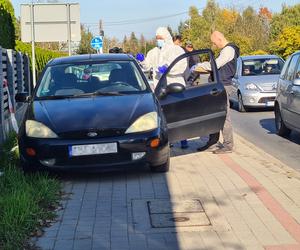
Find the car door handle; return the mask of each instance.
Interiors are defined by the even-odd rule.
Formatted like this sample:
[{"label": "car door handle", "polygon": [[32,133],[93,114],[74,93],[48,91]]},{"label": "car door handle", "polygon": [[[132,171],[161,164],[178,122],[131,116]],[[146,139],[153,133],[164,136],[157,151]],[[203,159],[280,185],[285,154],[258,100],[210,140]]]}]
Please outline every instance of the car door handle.
[{"label": "car door handle", "polygon": [[210,91],[210,95],[216,96],[220,94],[221,92],[221,91],[217,89],[213,89]]}]

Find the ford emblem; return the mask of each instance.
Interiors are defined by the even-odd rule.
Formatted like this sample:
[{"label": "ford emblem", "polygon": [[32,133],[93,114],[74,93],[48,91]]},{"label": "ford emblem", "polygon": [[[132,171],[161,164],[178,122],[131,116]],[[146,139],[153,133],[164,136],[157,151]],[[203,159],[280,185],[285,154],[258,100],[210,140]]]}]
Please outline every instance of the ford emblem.
[{"label": "ford emblem", "polygon": [[90,132],[86,135],[89,137],[96,137],[98,134],[95,132]]}]

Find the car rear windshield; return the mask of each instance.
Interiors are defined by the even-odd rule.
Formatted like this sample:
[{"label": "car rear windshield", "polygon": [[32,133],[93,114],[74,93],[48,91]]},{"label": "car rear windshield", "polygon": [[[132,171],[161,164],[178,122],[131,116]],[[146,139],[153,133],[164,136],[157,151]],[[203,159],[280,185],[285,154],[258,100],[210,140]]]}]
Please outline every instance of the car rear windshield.
[{"label": "car rear windshield", "polygon": [[45,97],[74,96],[87,96],[93,93],[107,93],[133,94],[142,92],[147,90],[147,87],[136,66],[132,61],[107,61],[106,62],[96,63],[68,64],[52,66],[48,67],[44,73],[36,93],[36,97],[41,98]]},{"label": "car rear windshield", "polygon": [[281,71],[284,63],[282,59],[278,58],[261,58],[259,59],[251,59],[243,60],[242,69],[242,74],[243,76],[256,75],[263,75],[280,74]]}]

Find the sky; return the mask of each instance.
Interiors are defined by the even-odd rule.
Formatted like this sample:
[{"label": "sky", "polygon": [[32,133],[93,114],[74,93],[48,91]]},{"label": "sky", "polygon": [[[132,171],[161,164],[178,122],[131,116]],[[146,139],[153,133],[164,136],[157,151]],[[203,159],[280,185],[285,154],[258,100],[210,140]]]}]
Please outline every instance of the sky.
[{"label": "sky", "polygon": [[[75,2],[80,4],[80,15],[81,23],[85,24],[94,35],[98,35],[99,29],[99,20],[102,19],[105,36],[112,37],[122,40],[125,35],[129,36],[133,30],[139,38],[142,33],[147,39],[154,38],[157,27],[162,26],[170,26],[176,31],[180,21],[185,21],[188,17],[188,11],[190,6],[196,6],[200,11],[206,6],[206,0],[125,0],[79,0],[69,1],[58,1],[61,2]],[[282,1],[276,0],[215,0],[220,6],[229,8],[234,7],[238,10],[242,10],[249,5],[256,9],[263,7],[267,7],[273,12],[280,12],[283,4],[291,6],[299,3],[299,0],[286,0]],[[12,0],[16,17],[20,16],[20,4],[27,4],[32,2],[29,0]],[[47,1],[33,1],[34,3]],[[124,26],[124,21],[128,21]]]}]

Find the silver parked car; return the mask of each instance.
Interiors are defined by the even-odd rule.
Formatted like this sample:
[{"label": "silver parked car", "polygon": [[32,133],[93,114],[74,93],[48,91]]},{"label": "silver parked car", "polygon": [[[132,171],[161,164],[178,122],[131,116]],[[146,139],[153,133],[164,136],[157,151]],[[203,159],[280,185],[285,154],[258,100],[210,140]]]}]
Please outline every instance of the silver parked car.
[{"label": "silver parked car", "polygon": [[275,119],[276,131],[278,135],[285,136],[289,135],[292,129],[293,130],[300,132],[300,50],[289,57],[285,63],[280,76],[278,80],[277,93],[275,104]]},{"label": "silver parked car", "polygon": [[250,108],[269,107],[273,107],[276,95],[276,91],[277,81],[281,72],[284,62],[281,58],[275,55],[256,55],[252,56],[242,56],[238,58],[237,63],[237,68],[236,73],[232,81],[233,85],[232,91],[229,93],[231,105],[232,104],[237,101],[238,105],[238,110],[241,112],[245,112]]}]

